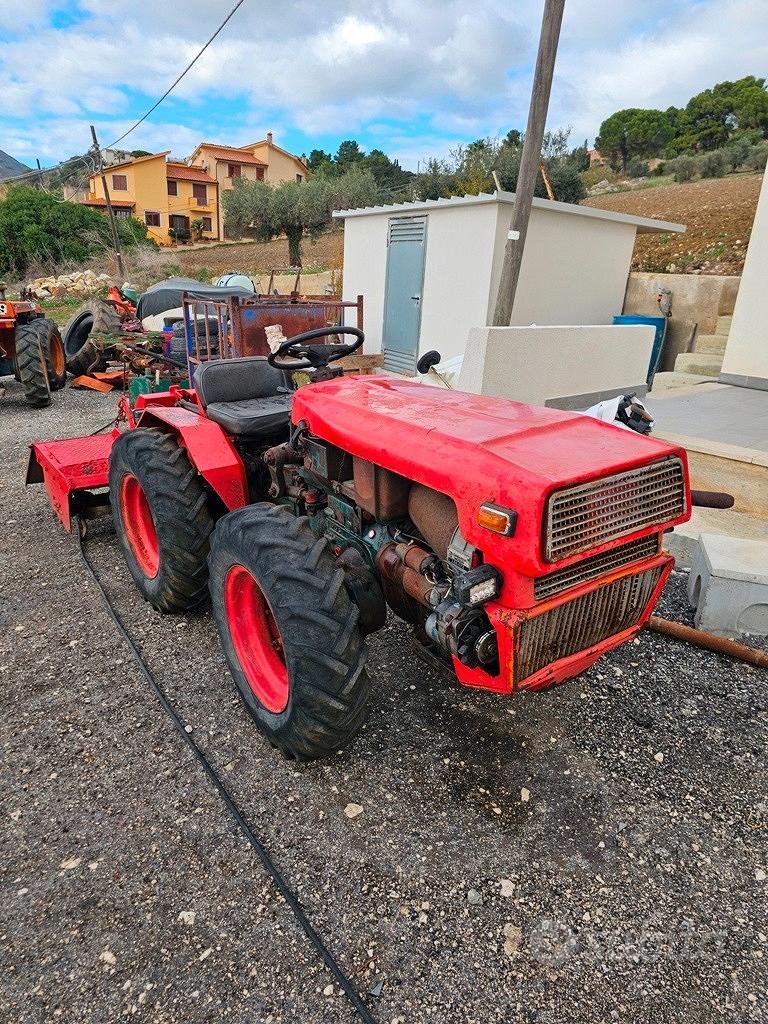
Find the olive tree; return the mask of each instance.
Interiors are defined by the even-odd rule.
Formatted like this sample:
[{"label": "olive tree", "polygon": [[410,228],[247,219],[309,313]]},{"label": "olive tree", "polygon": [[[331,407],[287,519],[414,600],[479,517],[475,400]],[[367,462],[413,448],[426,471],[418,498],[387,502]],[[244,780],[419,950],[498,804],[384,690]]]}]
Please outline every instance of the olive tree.
[{"label": "olive tree", "polygon": [[301,242],[306,232],[313,240],[329,225],[333,210],[354,208],[373,204],[377,197],[376,181],[370,173],[353,167],[341,176],[332,178],[316,174],[305,182],[284,181],[274,186],[262,181],[251,181],[241,178],[236,181],[233,189],[224,193],[223,198],[226,226],[237,234],[242,234],[248,228],[252,228],[257,238],[264,241],[283,235],[287,237],[290,266],[301,266]]}]

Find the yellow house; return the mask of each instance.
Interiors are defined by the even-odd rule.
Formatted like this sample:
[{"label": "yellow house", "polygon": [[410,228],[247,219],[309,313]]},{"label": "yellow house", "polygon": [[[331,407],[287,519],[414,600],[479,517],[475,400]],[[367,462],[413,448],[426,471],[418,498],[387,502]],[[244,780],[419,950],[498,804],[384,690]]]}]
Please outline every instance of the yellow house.
[{"label": "yellow house", "polygon": [[[199,144],[190,158],[190,164],[203,170],[214,177],[222,191],[233,189],[236,179],[261,180],[274,184],[284,181],[304,181],[308,174],[308,167],[302,159],[276,145],[270,131],[265,140],[242,147],[235,147],[206,143]],[[219,237],[224,238],[222,223]]]},{"label": "yellow house", "polygon": [[[218,191],[218,182],[201,168],[167,160],[168,151],[148,156],[135,158],[106,168],[107,183],[113,208],[117,217],[135,217],[146,224],[149,236],[162,245],[170,245],[174,238],[170,231],[179,232],[178,237],[191,237],[192,222],[202,221],[202,238],[217,239],[220,233]],[[103,210],[106,205],[100,174],[90,175],[88,195],[81,201],[86,205]]]},{"label": "yellow house", "polygon": [[305,181],[308,175],[308,168],[304,160],[276,145],[273,140],[273,132],[268,132],[264,140],[240,148],[266,164],[265,180],[271,183],[276,183],[286,180]]}]

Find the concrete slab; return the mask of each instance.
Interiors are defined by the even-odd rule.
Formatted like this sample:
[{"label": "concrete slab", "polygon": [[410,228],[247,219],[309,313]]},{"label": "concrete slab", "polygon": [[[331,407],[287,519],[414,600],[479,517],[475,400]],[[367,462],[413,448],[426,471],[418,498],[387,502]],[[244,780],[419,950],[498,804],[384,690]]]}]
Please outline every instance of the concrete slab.
[{"label": "concrete slab", "polygon": [[740,539],[713,534],[702,534],[692,564],[688,584],[688,599],[696,611],[694,620],[696,627],[716,635],[734,637],[742,633],[768,636],[768,541]]},{"label": "concrete slab", "polygon": [[768,395],[765,391],[708,383],[695,388],[677,391],[652,390],[646,403],[656,418],[655,433],[702,438],[725,444],[768,452]]},{"label": "concrete slab", "polygon": [[663,542],[664,549],[674,556],[677,567],[690,569],[699,546],[699,539],[702,534],[716,534],[746,540],[768,542],[768,521],[765,517],[738,512],[733,509],[726,510],[705,508],[694,508],[690,520],[664,535]]}]

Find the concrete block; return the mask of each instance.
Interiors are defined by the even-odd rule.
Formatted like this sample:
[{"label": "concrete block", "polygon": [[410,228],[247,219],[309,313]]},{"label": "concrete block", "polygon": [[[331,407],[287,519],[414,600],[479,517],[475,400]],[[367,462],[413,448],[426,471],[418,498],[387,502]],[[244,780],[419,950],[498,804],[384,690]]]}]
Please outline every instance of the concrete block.
[{"label": "concrete block", "polygon": [[700,534],[698,549],[694,556],[688,583],[688,598],[695,611],[695,627],[720,636],[734,637],[739,634],[768,635],[768,541],[741,539],[714,534]]},{"label": "concrete block", "polygon": [[456,386],[462,391],[564,409],[583,410],[603,399],[632,390],[642,397],[646,390],[645,380],[653,341],[653,328],[647,325],[599,325],[562,326],[542,325],[471,328]]},{"label": "concrete block", "polygon": [[714,353],[723,356],[727,343],[727,335],[717,333],[715,334],[697,334],[694,344],[693,352],[697,353]]},{"label": "concrete block", "polygon": [[731,328],[733,317],[732,315],[722,315],[718,316],[716,328],[716,332],[728,335]]},{"label": "concrete block", "polygon": [[723,354],[702,353],[692,352],[678,355],[675,362],[675,372],[699,374],[701,376],[717,376],[722,368],[723,360]]}]

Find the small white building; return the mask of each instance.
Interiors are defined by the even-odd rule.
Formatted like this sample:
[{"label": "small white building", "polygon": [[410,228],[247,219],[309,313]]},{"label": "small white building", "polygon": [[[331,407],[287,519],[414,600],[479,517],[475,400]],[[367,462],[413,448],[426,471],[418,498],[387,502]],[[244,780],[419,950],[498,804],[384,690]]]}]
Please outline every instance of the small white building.
[{"label": "small white building", "polygon": [[[397,373],[414,374],[418,356],[434,348],[441,353],[443,363],[463,355],[470,330],[491,323],[515,196],[511,192],[498,193],[334,212],[334,216],[345,221],[343,291],[345,300],[364,295],[366,352],[383,352],[385,368]],[[683,232],[683,225],[548,200],[534,199],[512,321],[512,325],[609,325],[622,308],[636,232]]]}]

